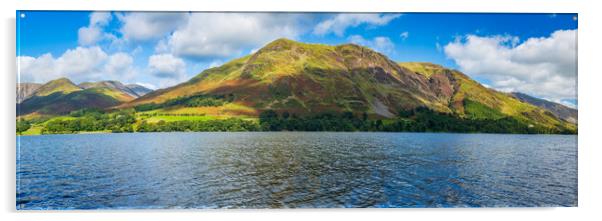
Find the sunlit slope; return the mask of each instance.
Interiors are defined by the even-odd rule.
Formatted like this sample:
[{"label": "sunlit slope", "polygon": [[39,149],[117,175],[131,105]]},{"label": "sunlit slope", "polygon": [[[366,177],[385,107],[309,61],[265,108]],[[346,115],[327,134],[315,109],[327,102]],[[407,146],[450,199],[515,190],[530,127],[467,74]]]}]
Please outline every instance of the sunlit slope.
[{"label": "sunlit slope", "polygon": [[300,43],[285,39],[279,39],[267,45],[253,54],[234,60],[219,67],[206,70],[189,81],[171,88],[155,91],[126,105],[132,106],[148,103],[161,103],[175,98],[199,94],[232,95],[234,103],[259,110],[271,109],[301,114],[315,113],[327,111],[341,112],[345,111],[362,112],[385,117],[395,116],[398,109],[411,109],[436,99],[436,95],[428,87],[428,82],[420,76],[409,73],[383,55],[365,47],[349,44],[333,46]]},{"label": "sunlit slope", "polygon": [[445,99],[448,99],[448,106],[454,113],[462,117],[481,119],[496,119],[510,116],[525,122],[535,125],[539,125],[547,127],[564,127],[572,129],[577,129],[574,124],[561,120],[550,112],[543,109],[522,101],[509,94],[500,92],[487,88],[458,71],[445,68],[441,66],[429,63],[408,62],[410,63],[399,63],[399,65],[415,73],[428,78],[430,82],[434,84],[433,90],[446,90]]},{"label": "sunlit slope", "polygon": [[120,82],[116,81],[99,81],[97,82],[85,82],[78,85],[80,87],[84,89],[103,89],[98,92],[104,93],[117,99],[121,101],[129,101],[140,96],[137,93]]},{"label": "sunlit slope", "polygon": [[[309,115],[330,112],[343,113],[341,112],[366,113],[372,118],[392,118],[398,116],[399,111],[412,110],[418,107],[426,107],[437,112],[453,115],[461,118],[480,119],[497,119],[510,117],[535,126],[544,126],[550,128],[576,128],[575,125],[561,120],[545,110],[521,101],[512,96],[485,87],[460,72],[429,63],[395,63],[382,54],[365,47],[349,44],[335,46],[301,43],[286,39],[279,39],[268,44],[254,53],[231,61],[221,66],[208,69],[186,82],[173,87],[155,91],[118,107],[125,108],[165,104],[154,111],[185,114],[229,115],[256,116],[263,111],[270,110],[300,115]],[[190,107],[174,102],[197,96],[227,99],[227,102],[207,107]]]},{"label": "sunlit slope", "polygon": [[26,115],[30,114],[45,115],[57,115],[66,114],[71,111],[86,108],[98,108],[102,109],[114,106],[124,102],[133,100],[135,98],[128,94],[114,88],[98,85],[98,87],[89,87],[84,89],[65,78],[55,80],[51,81],[43,85],[30,97],[17,105],[17,115]]},{"label": "sunlit slope", "polygon": [[66,78],[58,78],[60,79],[53,80],[48,82],[37,89],[33,96],[39,96],[37,97],[47,96],[54,93],[68,94],[69,93],[82,90],[82,89]]}]

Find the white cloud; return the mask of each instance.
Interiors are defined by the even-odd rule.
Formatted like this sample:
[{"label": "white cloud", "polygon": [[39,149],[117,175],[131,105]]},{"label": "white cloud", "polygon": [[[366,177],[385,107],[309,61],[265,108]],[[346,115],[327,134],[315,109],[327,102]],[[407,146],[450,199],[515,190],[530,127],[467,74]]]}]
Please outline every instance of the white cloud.
[{"label": "white cloud", "polygon": [[548,37],[530,38],[520,44],[518,37],[506,36],[492,36],[484,37],[472,35],[468,35],[461,39],[457,39],[444,47],[445,54],[456,62],[462,71],[470,75],[484,77],[492,82],[491,87],[504,91],[518,91],[558,102],[565,99],[576,99],[577,36],[577,30],[557,30]]},{"label": "white cloud", "polygon": [[136,75],[136,71],[133,66],[133,58],[129,55],[123,52],[119,52],[114,54],[109,57],[103,69],[106,74],[111,75],[121,75],[118,79],[130,79]]},{"label": "white cloud", "polygon": [[67,50],[61,57],[57,58],[56,63],[59,65],[58,70],[66,74],[89,74],[87,73],[94,70],[107,59],[108,55],[99,47],[91,47],[87,48],[83,47],[79,47]]},{"label": "white cloud", "polygon": [[351,14],[339,14],[331,18],[332,19],[325,20],[316,25],[313,31],[314,34],[319,35],[325,35],[330,33],[334,33],[338,36],[343,36],[347,28],[352,27],[357,27],[364,24],[376,26],[380,26],[388,24],[392,20],[401,16],[401,14],[357,14],[353,13]]},{"label": "white cloud", "polygon": [[22,56],[18,56],[17,59],[20,82],[33,82],[44,83],[47,81],[58,78],[62,75],[56,71],[57,69],[54,58],[51,54],[47,53],[42,55],[38,57]]},{"label": "white cloud", "polygon": [[188,17],[188,13],[176,12],[168,12],[164,13],[154,12],[134,12],[132,13],[120,14],[116,17],[123,23],[120,31],[125,39],[139,41],[143,41],[161,38],[175,30],[187,21]]},{"label": "white cloud", "polygon": [[94,12],[90,14],[90,25],[95,25],[104,26],[108,24],[112,18],[111,13],[109,12]]},{"label": "white cloud", "polygon": [[102,32],[99,27],[83,27],[78,30],[78,43],[81,45],[91,45],[101,40]]},{"label": "white cloud", "polygon": [[395,47],[394,43],[387,37],[380,36],[376,37],[371,40],[365,38],[359,35],[353,35],[348,37],[348,40],[353,43],[356,44],[362,45],[373,49],[379,52],[384,53],[390,53],[394,51],[394,47]]},{"label": "white cloud", "polygon": [[185,75],[186,64],[183,60],[174,56],[170,54],[156,54],[158,55],[153,55],[149,57],[148,65],[150,70],[153,75],[159,78],[167,78],[178,79]]},{"label": "white cloud", "polygon": [[272,40],[282,37],[295,38],[302,33],[302,22],[299,14],[259,13],[192,13],[190,17],[185,25],[178,29],[170,36],[166,42],[161,42],[157,45],[156,50],[163,51],[167,48],[176,56],[198,59],[221,57],[227,57],[240,54],[246,49],[261,46]]},{"label": "white cloud", "polygon": [[111,14],[108,12],[94,12],[90,14],[90,19],[88,27],[81,27],[78,31],[78,41],[79,45],[92,45],[103,39],[104,37],[108,37],[103,33],[102,28],[107,25],[112,18]]},{"label": "white cloud", "polygon": [[133,77],[135,70],[132,66],[133,60],[130,56],[124,53],[118,53],[109,55],[99,47],[79,47],[65,51],[62,55],[56,58],[48,53],[38,57],[22,56],[17,57],[19,68],[19,75],[22,82],[33,82],[42,83],[62,77],[66,77],[76,82],[104,80],[114,79],[115,80],[125,81]]},{"label": "white cloud", "polygon": [[170,49],[165,39],[161,39],[154,47],[155,53],[165,53],[169,52]]},{"label": "white cloud", "polygon": [[401,40],[406,40],[409,36],[409,32],[405,31],[406,32],[402,32],[400,35],[400,37],[403,39]]}]

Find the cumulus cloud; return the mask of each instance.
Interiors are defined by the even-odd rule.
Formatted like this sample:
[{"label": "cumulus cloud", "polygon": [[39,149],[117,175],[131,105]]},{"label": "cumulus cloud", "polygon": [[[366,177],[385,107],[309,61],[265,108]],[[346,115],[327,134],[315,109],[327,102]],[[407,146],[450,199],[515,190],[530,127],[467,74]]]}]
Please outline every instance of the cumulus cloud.
[{"label": "cumulus cloud", "polygon": [[122,26],[120,30],[124,38],[128,40],[143,41],[161,38],[177,29],[180,25],[185,24],[189,16],[189,13],[175,12],[172,13],[168,12],[164,13],[154,12],[134,12],[132,13],[120,14],[116,17],[122,22]]},{"label": "cumulus cloud", "polygon": [[128,55],[124,53],[118,53],[109,55],[99,47],[79,47],[65,51],[62,55],[56,58],[52,55],[48,53],[38,57],[24,56],[18,56],[17,59],[19,70],[19,74],[21,82],[33,82],[42,83],[62,77],[66,77],[78,82],[94,80],[105,80],[109,79],[126,80],[132,76],[135,70],[131,67],[134,60]]},{"label": "cumulus cloud", "polygon": [[390,53],[394,51],[394,47],[395,47],[394,43],[387,37],[379,36],[372,39],[366,39],[363,37],[359,35],[353,35],[348,37],[348,40],[352,43],[365,46],[373,49],[379,52],[384,53]]},{"label": "cumulus cloud", "polygon": [[164,51],[168,49],[176,56],[196,59],[200,59],[220,57],[226,57],[242,53],[246,49],[261,46],[272,40],[282,37],[295,38],[302,33],[302,29],[303,23],[299,14],[259,13],[192,13],[186,24],[174,31],[174,33],[168,37],[167,41],[160,41],[156,48],[159,51]]},{"label": "cumulus cloud", "polygon": [[90,18],[89,25],[85,27],[81,27],[78,31],[78,43],[81,45],[92,45],[96,43],[106,37],[102,30],[102,28],[108,24],[112,18],[111,14],[108,12],[94,12],[90,14]]},{"label": "cumulus cloud", "polygon": [[106,74],[113,75],[117,74],[122,75],[119,79],[128,79],[133,78],[136,73],[136,71],[133,65],[134,62],[132,57],[128,54],[121,52],[113,54],[109,57],[105,64],[103,69]]},{"label": "cumulus cloud", "polygon": [[331,33],[333,33],[338,36],[343,36],[347,28],[352,27],[357,27],[364,24],[368,25],[377,26],[387,25],[390,21],[401,16],[401,14],[339,14],[331,18],[323,21],[317,24],[312,32],[317,35],[325,35]]},{"label": "cumulus cloud", "polygon": [[102,35],[102,31],[97,27],[83,27],[78,30],[78,43],[81,45],[90,45],[94,44],[100,40]]},{"label": "cumulus cloud", "polygon": [[175,79],[179,78],[185,74],[186,65],[183,60],[174,56],[170,54],[157,54],[149,57],[148,65],[151,71],[156,77],[161,78],[171,78]]},{"label": "cumulus cloud", "polygon": [[526,93],[553,101],[560,102],[571,99],[576,99],[577,30],[559,30],[554,32],[548,37],[530,38],[520,43],[518,37],[508,36],[483,36],[469,35],[451,42],[444,47],[444,51],[447,56],[455,61],[462,71],[470,75],[484,77],[492,82],[491,87],[504,91],[518,91]]}]

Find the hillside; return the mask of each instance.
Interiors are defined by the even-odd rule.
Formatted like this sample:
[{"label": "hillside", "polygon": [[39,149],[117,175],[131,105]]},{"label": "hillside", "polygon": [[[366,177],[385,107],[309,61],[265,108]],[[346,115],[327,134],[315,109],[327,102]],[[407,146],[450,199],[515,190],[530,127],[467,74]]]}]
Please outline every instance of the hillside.
[{"label": "hillside", "polygon": [[76,85],[68,79],[64,78],[60,78],[39,86],[37,89],[32,91],[30,96],[25,99],[20,103],[17,104],[17,115],[21,116],[34,113],[38,115],[57,115],[69,113],[71,111],[86,108],[98,108],[102,109],[110,107],[130,101],[140,96],[132,90],[121,83],[116,81],[86,82],[79,85]]},{"label": "hillside", "polygon": [[84,89],[97,88],[105,88],[120,94],[115,96],[118,97],[123,101],[128,101],[141,96],[120,82],[116,81],[100,81],[98,82],[85,82],[78,85],[79,87]]},{"label": "hillside", "polygon": [[55,93],[66,94],[76,91],[78,91],[82,90],[82,89],[66,78],[58,78],[60,79],[53,80],[46,83],[39,87],[32,96],[34,96],[41,97],[50,95]]},{"label": "hillside", "polygon": [[447,69],[440,66],[428,63],[400,63],[400,66],[407,68],[427,78],[436,85],[433,89],[437,90],[443,88],[452,88],[451,92],[447,98],[450,109],[456,114],[460,116],[476,119],[495,119],[509,116],[532,125],[541,125],[547,127],[564,127],[575,128],[576,126],[557,117],[547,110],[522,101],[510,95],[487,88],[458,71]]},{"label": "hillside", "polygon": [[[395,63],[383,55],[368,48],[352,44],[346,44],[335,46],[301,43],[285,39],[280,39],[268,44],[253,54],[231,61],[219,67],[208,69],[186,82],[173,87],[155,91],[119,107],[124,108],[139,107],[143,110],[151,110],[168,113],[187,114],[201,114],[227,116],[257,116],[267,110],[301,116],[307,116],[322,113],[337,113],[350,112],[356,115],[366,113],[371,119],[388,119],[397,117],[401,113],[424,108],[463,119],[488,120],[513,119],[526,126],[556,129],[576,129],[576,125],[563,121],[544,109],[532,105],[507,94],[486,88],[462,73],[429,63]],[[210,99],[221,101],[213,105],[190,105],[189,100]]]},{"label": "hillside", "polygon": [[568,122],[577,123],[578,115],[578,110],[556,103],[552,102],[546,100],[533,97],[523,93],[516,92],[511,94],[524,102],[530,103],[531,104],[542,108],[549,111],[556,116]]},{"label": "hillside", "polygon": [[[218,67],[206,70],[189,81],[174,87],[156,91],[127,104],[133,106],[148,103],[161,103],[179,97],[201,94],[232,97],[233,103],[246,109],[252,109],[256,112],[269,109],[302,114],[332,111],[337,112],[345,111],[366,112],[372,115],[384,117],[394,117],[399,109],[412,109],[427,103],[431,106],[438,106],[438,95],[429,88],[428,81],[420,76],[409,72],[384,56],[367,48],[351,44],[332,46],[300,43],[280,38],[251,55],[237,59]],[[443,105],[437,109],[446,109]]]}]

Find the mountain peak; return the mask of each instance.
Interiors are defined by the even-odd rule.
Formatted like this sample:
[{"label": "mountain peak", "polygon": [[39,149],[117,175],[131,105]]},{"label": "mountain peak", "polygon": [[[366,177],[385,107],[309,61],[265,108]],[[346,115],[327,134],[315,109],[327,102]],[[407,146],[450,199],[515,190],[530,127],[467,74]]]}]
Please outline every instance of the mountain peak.
[{"label": "mountain peak", "polygon": [[73,84],[73,82],[67,78],[66,77],[62,77],[54,80],[52,80],[47,83],[62,83]]},{"label": "mountain peak", "polygon": [[125,86],[121,83],[121,82],[113,80],[104,80],[106,81],[90,82],[84,82],[78,85],[80,87],[85,89],[97,87],[104,87],[117,88],[121,88]]},{"label": "mountain peak", "polygon": [[65,94],[70,92],[82,90],[81,88],[75,85],[72,81],[68,79],[63,77],[64,78],[60,78],[50,81],[43,85],[36,91],[34,95],[37,96],[45,96],[58,92]]},{"label": "mountain peak", "polygon": [[299,42],[286,38],[279,38],[269,43],[270,44],[301,44],[301,42]]},{"label": "mountain peak", "polygon": [[152,92],[153,90],[141,85],[137,84],[128,84],[124,86],[135,92],[139,97],[142,96],[146,95],[148,93]]},{"label": "mountain peak", "polygon": [[285,38],[279,38],[267,44],[256,52],[261,53],[271,51],[278,51],[289,50],[291,49],[295,46],[300,46],[305,44],[300,42],[295,41]]}]

